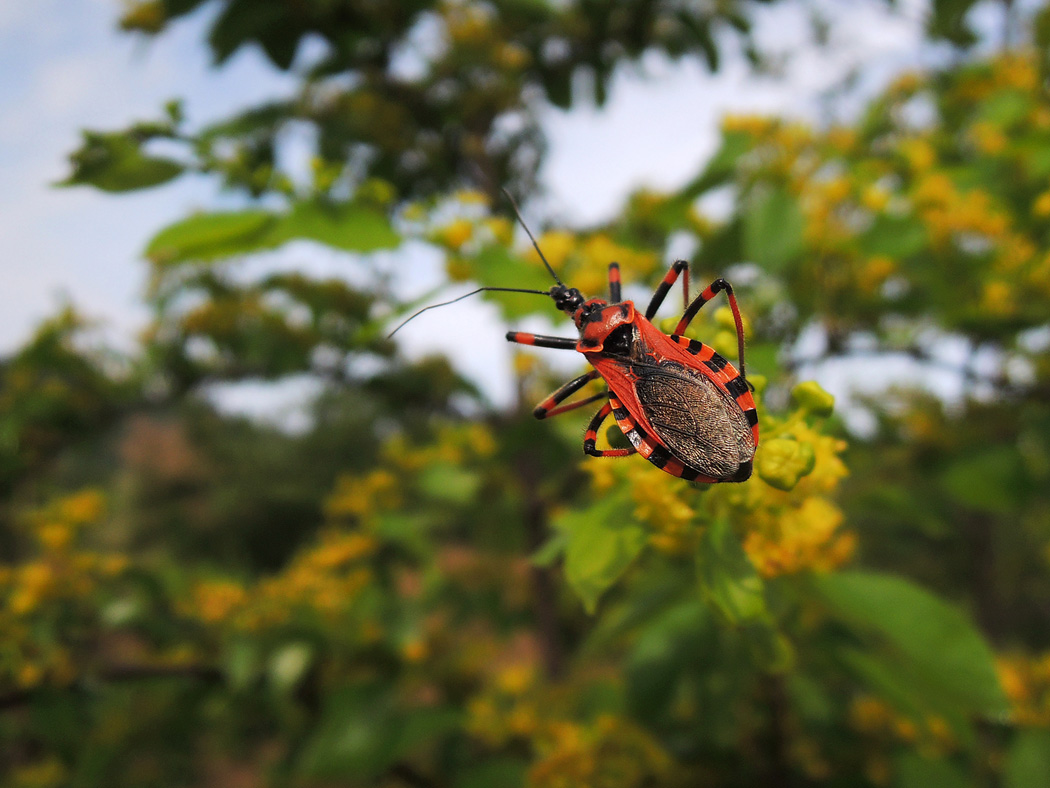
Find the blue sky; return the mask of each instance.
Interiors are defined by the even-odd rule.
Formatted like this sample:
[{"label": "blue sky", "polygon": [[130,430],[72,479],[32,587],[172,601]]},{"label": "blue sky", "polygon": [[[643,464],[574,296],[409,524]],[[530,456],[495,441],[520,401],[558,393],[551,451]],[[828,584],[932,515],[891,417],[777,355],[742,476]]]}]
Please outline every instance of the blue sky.
[{"label": "blue sky", "polygon": [[[119,33],[115,25],[122,5],[116,0],[6,0],[0,3],[0,300],[0,354],[14,350],[65,298],[102,324],[110,340],[127,346],[147,317],[141,302],[146,270],[139,255],[147,240],[161,227],[195,209],[216,205],[214,184],[192,177],[157,189],[120,196],[101,194],[88,188],[58,189],[49,186],[67,174],[66,157],[78,144],[80,128],[116,129],[134,120],[156,118],[165,100],[182,96],[190,122],[203,123],[291,89],[291,80],[270,67],[258,51],[242,50],[221,70],[211,70],[203,41],[207,10],[177,24],[154,41]],[[871,90],[896,72],[919,62],[923,0],[898,3],[898,11],[887,11],[884,0],[818,1],[835,20],[833,46],[823,53],[807,47],[802,4],[787,3],[761,14],[758,29],[767,46],[792,54],[782,80],[757,79],[740,63],[729,62],[717,76],[695,62],[672,64],[654,56],[616,74],[607,106],[543,111],[552,146],[542,176],[547,190],[542,213],[572,224],[594,221],[612,213],[631,190],[640,186],[675,187],[691,177],[715,148],[718,119],[727,112],[767,111],[818,121],[822,111],[818,96],[851,66],[865,64]],[[484,305],[463,303],[454,324],[469,327],[470,338],[487,336],[463,371],[479,379],[508,360],[502,327]],[[402,341],[417,353],[446,349],[464,336],[439,336],[432,325],[407,327]],[[422,291],[437,281],[438,263],[423,261],[411,290]],[[299,256],[315,254],[328,269],[341,263],[319,251],[296,250]],[[509,395],[509,376],[506,384],[496,384],[491,394],[497,402]]]}]

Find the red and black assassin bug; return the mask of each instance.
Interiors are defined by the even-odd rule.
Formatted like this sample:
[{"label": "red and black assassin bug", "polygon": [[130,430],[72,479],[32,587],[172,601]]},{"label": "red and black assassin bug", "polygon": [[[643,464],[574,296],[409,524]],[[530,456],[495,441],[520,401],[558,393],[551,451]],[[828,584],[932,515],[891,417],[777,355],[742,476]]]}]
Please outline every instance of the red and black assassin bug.
[{"label": "red and black assassin bug", "polygon": [[[597,457],[621,457],[637,453],[662,470],[685,480],[711,483],[744,481],[750,478],[759,437],[757,410],[745,374],[742,318],[731,285],[719,277],[690,304],[688,262],[680,260],[673,264],[654,293],[643,317],[632,302],[622,300],[619,264],[609,263],[609,300],[583,297],[579,290],[563,285],[513,206],[534,247],[557,284],[546,291],[485,287],[443,304],[432,305],[409,317],[487,290],[541,294],[552,298],[557,308],[572,318],[579,332],[579,339],[546,336],[513,331],[506,333],[508,341],[532,346],[579,351],[594,368],[557,389],[534,408],[535,418],[546,419],[607,398],[589,423],[583,440],[584,453]],[[739,372],[708,345],[680,336],[702,307],[719,292],[725,292],[733,314],[738,342]],[[673,334],[667,336],[650,322],[679,276],[683,282],[685,311]],[[628,448],[597,449],[597,432],[610,413],[632,446]],[[599,377],[606,383],[607,390],[569,404],[559,404]]]}]

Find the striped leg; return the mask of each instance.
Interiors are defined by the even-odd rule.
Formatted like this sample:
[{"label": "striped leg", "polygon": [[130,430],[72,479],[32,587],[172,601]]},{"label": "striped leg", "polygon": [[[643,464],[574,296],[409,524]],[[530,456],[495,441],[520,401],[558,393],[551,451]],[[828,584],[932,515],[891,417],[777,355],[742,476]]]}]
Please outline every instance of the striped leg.
[{"label": "striped leg", "polygon": [[651,320],[663,302],[672,285],[676,282],[679,276],[684,274],[683,279],[683,309],[689,304],[689,263],[683,260],[678,260],[670,268],[655,292],[645,313],[646,319]]},{"label": "striped leg", "polygon": [[636,453],[637,449],[633,447],[622,449],[612,449],[600,450],[596,448],[597,432],[601,425],[612,411],[612,406],[608,401],[599,410],[588,425],[584,438],[583,449],[586,454],[597,457],[624,457]]},{"label": "striped leg", "polygon": [[534,408],[533,415],[538,419],[544,419],[574,410],[587,404],[603,399],[608,396],[608,392],[603,392],[573,403],[559,407],[555,407],[591,381],[596,379],[600,376],[597,370],[593,370],[570,381],[562,386],[551,394]]},{"label": "striped leg", "polygon": [[575,350],[577,345],[578,339],[555,337],[512,331],[505,334],[508,341],[526,345],[558,349],[564,349]]},{"label": "striped leg", "polygon": [[622,300],[620,271],[618,263],[612,262],[609,266],[609,276],[610,304],[620,303]]},{"label": "striped leg", "polygon": [[744,336],[742,320],[735,295],[732,287],[726,280],[719,278],[709,286],[688,306],[674,332],[677,336],[683,334],[686,328],[702,307],[720,291],[725,292],[733,314],[738,342],[739,375],[746,380],[744,354]]}]

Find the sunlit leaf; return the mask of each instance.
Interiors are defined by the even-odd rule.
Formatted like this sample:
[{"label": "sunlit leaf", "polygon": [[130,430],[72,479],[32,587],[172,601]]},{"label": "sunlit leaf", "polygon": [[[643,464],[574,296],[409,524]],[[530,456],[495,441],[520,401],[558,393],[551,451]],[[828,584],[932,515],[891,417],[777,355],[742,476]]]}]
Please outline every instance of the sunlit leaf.
[{"label": "sunlit leaf", "polygon": [[168,226],[153,237],[146,247],[145,254],[153,262],[161,264],[172,264],[190,260],[208,260],[255,251],[267,245],[266,232],[275,224],[276,218],[268,212],[257,210],[227,213],[198,214]]},{"label": "sunlit leaf", "polygon": [[1038,785],[1045,781],[1050,773],[1050,731],[1037,728],[1029,728],[1017,731],[1016,736],[1007,752],[1002,784],[1004,788],[1025,788]]},{"label": "sunlit leaf", "polygon": [[149,155],[143,152],[141,142],[130,133],[108,133],[85,132],[83,146],[70,156],[73,171],[67,179],[58,184],[62,186],[91,185],[104,191],[121,192],[151,187],[165,183],[179,176],[185,170],[183,165],[170,159]]},{"label": "sunlit leaf", "polygon": [[862,637],[873,638],[873,646],[887,648],[910,672],[921,677],[931,692],[943,695],[964,710],[977,714],[993,715],[1001,713],[1006,707],[1006,701],[995,670],[991,649],[967,617],[956,608],[906,580],[895,576],[854,571],[833,573],[813,578],[813,586],[835,616],[855,629]]},{"label": "sunlit leaf", "polygon": [[763,619],[768,616],[763,583],[726,518],[718,518],[707,527],[697,555],[697,564],[703,598],[729,623],[738,624]]},{"label": "sunlit leaf", "polygon": [[594,613],[600,596],[618,580],[643,549],[647,541],[647,535],[643,527],[634,522],[621,497],[613,496],[586,509],[571,510],[558,517],[553,524],[556,529],[566,535],[565,566],[566,579],[582,601],[588,613]]},{"label": "sunlit leaf", "polygon": [[799,255],[803,248],[803,233],[805,222],[796,198],[783,187],[759,191],[752,198],[744,220],[743,249],[745,257],[771,271],[778,272]]}]

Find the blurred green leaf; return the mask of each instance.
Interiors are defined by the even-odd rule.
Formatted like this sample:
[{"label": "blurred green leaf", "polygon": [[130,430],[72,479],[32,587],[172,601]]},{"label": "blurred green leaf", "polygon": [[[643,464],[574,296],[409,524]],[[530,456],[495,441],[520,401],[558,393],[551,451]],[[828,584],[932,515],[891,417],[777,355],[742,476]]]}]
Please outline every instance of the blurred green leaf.
[{"label": "blurred green leaf", "polygon": [[859,237],[860,248],[869,256],[881,255],[896,260],[905,259],[926,249],[929,242],[928,231],[922,222],[913,215],[895,216],[880,214],[875,217],[871,227]]},{"label": "blurred green leaf", "polygon": [[744,550],[727,518],[718,518],[706,528],[697,555],[697,566],[703,598],[728,622],[734,625],[766,619],[768,615],[765,597],[764,584]]},{"label": "blurred green leaf", "polygon": [[1007,752],[1003,776],[1002,788],[1025,788],[1045,784],[1050,777],[1050,730],[1030,728],[1018,730]]},{"label": "blurred green leaf", "polygon": [[539,548],[533,553],[530,559],[535,566],[542,567],[547,567],[551,566],[564,554],[568,538],[564,532],[556,532]]},{"label": "blurred green leaf", "polygon": [[962,709],[974,714],[997,715],[1006,710],[1006,701],[996,673],[991,649],[966,616],[954,607],[902,578],[852,570],[813,577],[813,587],[835,616],[852,627],[863,637],[875,636],[877,645],[884,645],[927,682],[930,690],[951,699]]},{"label": "blurred green leaf", "polygon": [[268,666],[268,673],[271,684],[278,693],[286,693],[295,688],[305,676],[314,661],[314,649],[310,644],[302,642],[284,644],[271,655]]},{"label": "blurred green leaf", "polygon": [[108,192],[120,192],[146,188],[162,184],[182,174],[184,166],[170,159],[146,155],[142,150],[141,140],[130,132],[103,133],[85,132],[83,146],[70,156],[73,171],[67,179],[59,183],[60,186],[91,185]]},{"label": "blurred green leaf", "polygon": [[805,220],[795,197],[782,186],[754,193],[744,218],[743,251],[747,260],[755,262],[771,272],[779,272],[800,254],[803,248]]},{"label": "blurred green leaf", "polygon": [[147,245],[144,255],[157,264],[172,264],[190,260],[208,260],[255,251],[263,247],[262,243],[267,231],[277,221],[273,215],[264,211],[255,210],[229,213],[198,214],[170,225],[155,235]]},{"label": "blurred green leaf", "polygon": [[1010,126],[1025,118],[1033,110],[1033,102],[1027,93],[1017,90],[1005,90],[992,93],[980,106],[979,115],[982,119],[995,123],[1001,126]]},{"label": "blurred green leaf", "polygon": [[1020,458],[1014,446],[992,446],[985,450],[977,450],[974,454],[953,460],[940,477],[941,485],[958,503],[980,512],[1003,513],[1011,511],[1016,504],[1019,480],[1023,470]]},{"label": "blurred green leaf", "polygon": [[683,194],[689,198],[695,198],[709,190],[725,183],[733,177],[739,158],[752,149],[754,141],[751,135],[744,132],[731,131],[723,133],[720,147],[708,162],[701,175],[683,189]]},{"label": "blurred green leaf", "polygon": [[207,261],[274,248],[293,240],[309,240],[347,251],[366,252],[398,246],[400,239],[385,216],[371,207],[348,205],[326,205],[313,201],[297,203],[284,215],[257,210],[225,213],[199,214],[171,225],[157,234],[147,245],[145,255],[156,263],[171,264],[192,260]]},{"label": "blurred green leaf", "polygon": [[465,504],[475,498],[481,481],[476,473],[451,464],[433,464],[422,470],[419,476],[419,489],[433,499],[452,504]]},{"label": "blurred green leaf", "polygon": [[243,690],[251,686],[259,675],[260,665],[260,647],[258,643],[247,639],[241,639],[235,641],[228,646],[224,655],[224,667],[226,675],[231,687],[236,690]]},{"label": "blurred green leaf", "polygon": [[386,216],[371,206],[348,203],[333,203],[314,200],[297,202],[271,229],[267,237],[268,244],[276,246],[292,240],[312,240],[334,248],[355,252],[369,252],[377,250],[394,248],[400,244],[401,238],[395,231]]},{"label": "blurred green leaf", "polygon": [[587,612],[594,614],[599,597],[618,579],[641,552],[647,541],[646,530],[632,520],[629,506],[621,496],[610,496],[587,509],[570,510],[560,515],[553,523],[553,527],[566,535],[565,568],[566,579],[581,599]]},{"label": "blurred green leaf", "polygon": [[946,759],[931,759],[914,752],[907,752],[898,756],[895,763],[896,779],[893,785],[897,788],[970,788],[973,784],[970,778],[958,766]]},{"label": "blurred green leaf", "polygon": [[388,688],[375,684],[341,689],[326,698],[320,722],[300,761],[300,773],[313,778],[367,780],[374,779],[407,753],[416,751],[430,741],[454,730],[462,724],[462,714],[458,710],[441,706],[408,710],[397,706]]},{"label": "blurred green leaf", "polygon": [[527,768],[526,763],[521,760],[512,758],[496,758],[471,765],[458,774],[453,784],[454,788],[509,788],[524,784]]}]

